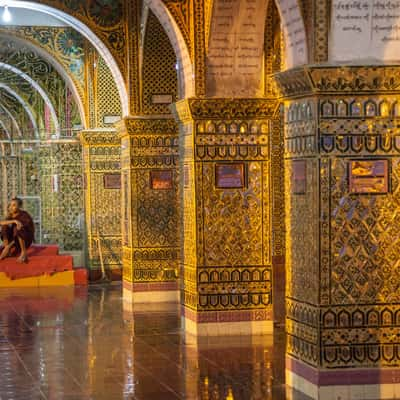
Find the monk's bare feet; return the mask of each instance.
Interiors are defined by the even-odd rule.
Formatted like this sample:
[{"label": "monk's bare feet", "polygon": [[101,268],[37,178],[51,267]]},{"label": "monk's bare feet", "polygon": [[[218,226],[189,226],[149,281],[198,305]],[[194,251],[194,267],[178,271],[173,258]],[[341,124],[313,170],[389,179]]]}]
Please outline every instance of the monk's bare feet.
[{"label": "monk's bare feet", "polygon": [[9,254],[11,249],[14,244],[14,242],[12,242],[10,243],[4,247],[3,251],[1,252],[0,259],[1,260],[5,259]]},{"label": "monk's bare feet", "polygon": [[22,263],[26,263],[28,262],[28,258],[26,254],[27,253],[20,253],[22,254],[18,257],[17,262]]}]

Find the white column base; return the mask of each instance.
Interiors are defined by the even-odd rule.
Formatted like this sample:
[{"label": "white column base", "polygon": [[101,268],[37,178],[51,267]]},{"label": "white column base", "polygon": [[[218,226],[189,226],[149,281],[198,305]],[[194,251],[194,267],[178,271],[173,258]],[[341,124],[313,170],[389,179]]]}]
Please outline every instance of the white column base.
[{"label": "white column base", "polygon": [[182,326],[185,332],[194,336],[220,336],[255,335],[269,335],[273,333],[273,321],[251,321],[229,322],[198,323],[188,318],[182,317]]}]

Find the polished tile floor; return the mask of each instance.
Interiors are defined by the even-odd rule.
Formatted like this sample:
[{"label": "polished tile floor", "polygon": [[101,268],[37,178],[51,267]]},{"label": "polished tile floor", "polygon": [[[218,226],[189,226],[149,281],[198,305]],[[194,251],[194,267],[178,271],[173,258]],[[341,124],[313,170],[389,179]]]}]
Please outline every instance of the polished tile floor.
[{"label": "polished tile floor", "polygon": [[284,374],[284,338],[281,332],[272,337],[227,337],[200,341],[184,335],[180,330],[179,309],[177,305],[162,306],[158,305],[136,308],[134,314],[123,301],[121,287],[112,285],[77,289],[72,288],[0,290],[0,400],[69,399],[99,399],[110,400],[129,399],[152,400],[189,399],[222,400],[285,399]]}]

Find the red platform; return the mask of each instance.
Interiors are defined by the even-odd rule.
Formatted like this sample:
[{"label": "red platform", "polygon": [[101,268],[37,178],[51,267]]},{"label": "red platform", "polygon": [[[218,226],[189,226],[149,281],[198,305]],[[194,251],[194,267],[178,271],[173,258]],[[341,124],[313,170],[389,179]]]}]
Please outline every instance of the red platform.
[{"label": "red platform", "polygon": [[46,275],[50,276],[67,271],[74,271],[75,282],[78,284],[87,284],[87,278],[86,269],[73,269],[73,257],[69,255],[59,255],[59,248],[55,245],[33,245],[27,250],[28,258],[28,262],[23,264],[17,262],[17,257],[10,257],[0,261],[0,273],[4,273],[10,279],[15,280],[33,277],[37,277]]}]

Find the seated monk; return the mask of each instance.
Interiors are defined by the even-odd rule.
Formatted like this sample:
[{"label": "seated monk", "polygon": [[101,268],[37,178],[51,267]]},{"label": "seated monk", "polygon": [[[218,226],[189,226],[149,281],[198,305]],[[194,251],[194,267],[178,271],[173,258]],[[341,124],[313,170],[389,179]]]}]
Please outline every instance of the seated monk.
[{"label": "seated monk", "polygon": [[10,212],[4,221],[0,221],[1,233],[1,238],[5,247],[0,255],[0,260],[1,260],[7,257],[12,253],[20,254],[17,262],[25,263],[28,261],[27,256],[27,250],[34,240],[34,224],[30,215],[25,211],[21,209],[22,205],[22,200],[18,198],[11,199],[8,210]]}]

